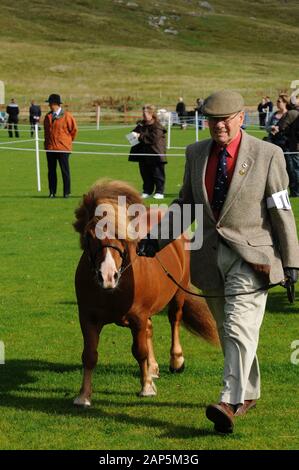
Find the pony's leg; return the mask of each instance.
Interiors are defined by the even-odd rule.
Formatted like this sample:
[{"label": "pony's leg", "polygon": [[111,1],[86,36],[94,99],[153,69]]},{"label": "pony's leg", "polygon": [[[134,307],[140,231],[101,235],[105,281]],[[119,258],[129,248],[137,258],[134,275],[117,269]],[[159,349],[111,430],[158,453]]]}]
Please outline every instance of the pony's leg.
[{"label": "pony's leg", "polygon": [[74,403],[75,405],[87,407],[91,405],[92,383],[92,374],[93,370],[96,366],[98,358],[98,354],[97,349],[99,340],[99,336],[103,325],[100,325],[92,323],[84,323],[84,325],[82,321],[81,327],[84,339],[84,347],[82,355],[83,371],[83,380],[79,395],[75,398]]},{"label": "pony's leg", "polygon": [[133,338],[132,352],[139,365],[140,369],[141,390],[139,394],[140,397],[149,396],[153,396],[157,394],[156,388],[151,375],[149,372],[148,361],[148,355],[147,332],[147,318],[143,322],[141,319],[137,319],[130,322],[130,326]]},{"label": "pony's leg", "polygon": [[184,294],[179,292],[174,297],[169,304],[168,311],[168,315],[169,321],[171,325],[171,338],[170,361],[170,365],[169,370],[173,373],[177,372],[178,373],[183,372],[184,368],[184,360],[183,351],[180,342],[179,330],[183,314],[182,310],[184,302]]},{"label": "pony's leg", "polygon": [[153,344],[152,340],[153,334],[153,328],[151,319],[148,319],[147,326],[147,336],[148,356],[148,372],[151,376],[153,378],[159,378],[160,376],[159,371],[159,367],[154,354]]}]

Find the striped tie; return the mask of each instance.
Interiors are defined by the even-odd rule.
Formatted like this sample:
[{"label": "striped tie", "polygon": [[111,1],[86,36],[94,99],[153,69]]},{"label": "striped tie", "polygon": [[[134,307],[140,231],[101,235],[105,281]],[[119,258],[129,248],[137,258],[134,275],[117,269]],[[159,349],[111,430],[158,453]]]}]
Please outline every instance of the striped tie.
[{"label": "striped tie", "polygon": [[212,204],[212,209],[217,212],[220,212],[223,206],[228,190],[227,161],[227,157],[228,153],[225,147],[224,149],[220,151],[218,158],[218,162],[214,190]]}]

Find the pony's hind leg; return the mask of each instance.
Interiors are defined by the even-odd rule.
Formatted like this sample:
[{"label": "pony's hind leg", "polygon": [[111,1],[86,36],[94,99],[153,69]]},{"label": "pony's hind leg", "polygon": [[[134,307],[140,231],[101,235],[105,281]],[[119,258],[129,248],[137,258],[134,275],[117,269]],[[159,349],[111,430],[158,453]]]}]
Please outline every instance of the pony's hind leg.
[{"label": "pony's hind leg", "polygon": [[140,397],[152,396],[156,395],[157,391],[151,375],[150,370],[148,366],[148,358],[149,350],[148,352],[147,329],[147,319],[133,318],[130,322],[130,326],[133,338],[132,352],[140,367],[140,372],[141,390],[139,394]]},{"label": "pony's hind leg", "polygon": [[147,322],[147,336],[148,356],[148,372],[151,376],[153,378],[159,378],[160,376],[159,371],[159,367],[154,354],[153,344],[152,340],[153,334],[153,328],[151,319],[149,318]]},{"label": "pony's hind leg", "polygon": [[183,314],[182,310],[184,302],[184,293],[178,292],[169,304],[168,311],[168,315],[169,321],[171,325],[171,339],[170,360],[170,364],[169,368],[170,372],[174,373],[178,373],[183,372],[184,368],[184,360],[183,351],[180,342],[179,330]]},{"label": "pony's hind leg", "polygon": [[80,406],[87,407],[91,405],[92,386],[92,374],[93,370],[96,366],[98,358],[98,354],[97,349],[99,340],[99,336],[103,325],[100,325],[92,323],[85,323],[81,322],[81,327],[84,339],[84,347],[82,355],[83,371],[83,379],[81,388],[78,396],[74,400],[74,405]]}]

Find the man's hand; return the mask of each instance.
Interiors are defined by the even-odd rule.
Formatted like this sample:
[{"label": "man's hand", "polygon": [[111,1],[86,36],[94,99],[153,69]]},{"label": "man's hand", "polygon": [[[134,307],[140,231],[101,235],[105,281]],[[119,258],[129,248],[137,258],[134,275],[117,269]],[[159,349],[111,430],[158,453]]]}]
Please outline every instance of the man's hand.
[{"label": "man's hand", "polygon": [[141,239],[137,245],[136,251],[137,255],[142,256],[151,257],[155,257],[157,251],[158,252],[159,251],[159,247],[158,242],[156,239],[150,239],[149,233],[146,238]]},{"label": "man's hand", "polygon": [[289,287],[297,282],[298,278],[298,271],[296,268],[292,268],[286,267],[285,269],[284,267],[285,281],[285,287]]},{"label": "man's hand", "polygon": [[286,267],[284,270],[285,278],[282,284],[286,289],[287,291],[287,296],[290,303],[293,304],[295,300],[295,283],[297,282],[298,278],[298,270],[295,268]]}]

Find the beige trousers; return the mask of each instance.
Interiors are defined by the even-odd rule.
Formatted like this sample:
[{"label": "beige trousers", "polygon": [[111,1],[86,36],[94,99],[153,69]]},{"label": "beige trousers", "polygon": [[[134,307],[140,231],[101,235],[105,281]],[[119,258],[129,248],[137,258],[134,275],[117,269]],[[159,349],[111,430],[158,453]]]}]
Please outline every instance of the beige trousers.
[{"label": "beige trousers", "polygon": [[215,290],[205,290],[206,295],[234,295],[231,297],[206,299],[216,321],[224,357],[223,388],[219,400],[232,404],[244,403],[244,400],[258,399],[260,395],[260,374],[258,361],[256,353],[258,344],[259,332],[265,310],[267,298],[267,290],[243,296],[237,294],[251,292],[266,284],[259,275],[236,253],[224,243],[220,243],[218,253],[218,265],[223,281],[223,288]]}]

